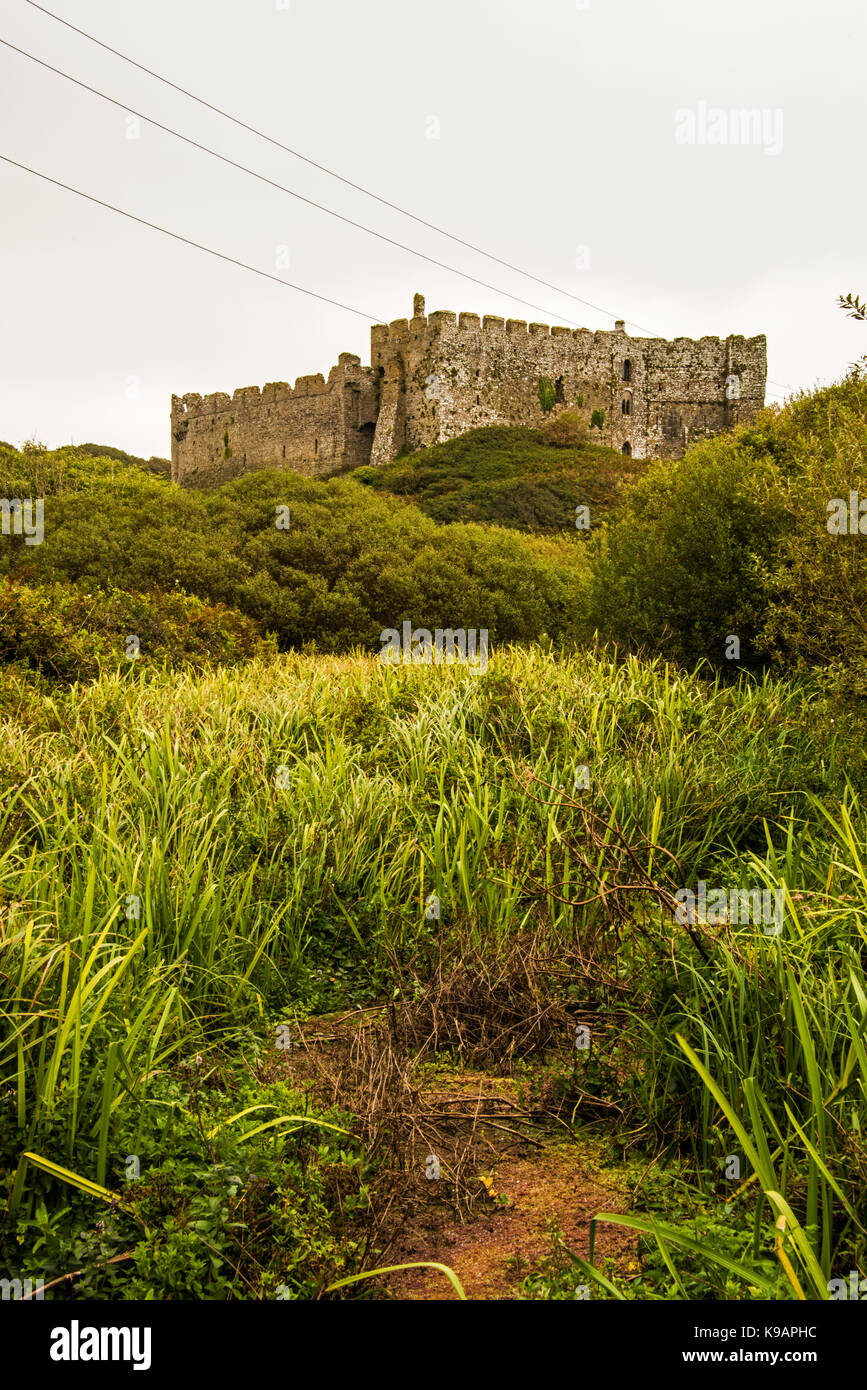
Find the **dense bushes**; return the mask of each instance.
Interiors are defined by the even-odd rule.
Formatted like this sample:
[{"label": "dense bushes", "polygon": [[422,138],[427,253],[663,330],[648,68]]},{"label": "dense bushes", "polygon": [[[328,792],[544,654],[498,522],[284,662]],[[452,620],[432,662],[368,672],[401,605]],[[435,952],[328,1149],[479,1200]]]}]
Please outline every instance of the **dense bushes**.
[{"label": "dense bushes", "polygon": [[541,433],[543,443],[559,448],[578,448],[584,443],[587,437],[587,427],[583,419],[577,412],[569,411],[564,411],[544,426]]},{"label": "dense bushes", "polygon": [[845,668],[849,682],[867,691],[867,542],[860,534],[830,535],[828,503],[867,493],[867,381],[855,374],[836,386],[798,397],[783,409],[768,409],[754,425],[701,443],[679,461],[655,465],[633,488],[592,552],[585,634],[594,631],[629,648],[659,651],[687,664],[703,658],[725,667],[729,637],[740,637],[742,664],[755,667],[769,661],[784,668],[815,666]]},{"label": "dense bushes", "polygon": [[[499,428],[481,429],[380,469],[360,468],[352,478],[309,480],[289,471],[247,475],[211,493],[189,493],[117,459],[87,458],[74,450],[0,449],[0,495],[45,497],[45,541],[36,547],[13,535],[0,540],[0,572],[32,585],[73,584],[85,593],[184,591],[208,606],[228,605],[274,634],[283,650],[314,644],[323,651],[376,650],[383,628],[487,628],[492,641],[610,642],[624,649],[657,652],[686,665],[705,659],[722,670],[820,667],[852,693],[867,692],[867,543],[861,534],[828,534],[828,503],[867,491],[867,380],[855,372],[835,386],[802,395],[735,433],[699,442],[683,459],[647,466],[600,447],[545,444],[539,431]],[[589,545],[574,529],[577,506],[590,508]],[[201,652],[215,660],[224,640],[218,638]],[[521,531],[558,530],[556,537],[518,535]],[[570,433],[564,414],[547,428]],[[85,653],[66,662],[84,670]],[[6,643],[13,653],[24,637]]]},{"label": "dense bushes", "polygon": [[90,593],[59,583],[35,587],[7,582],[0,591],[0,663],[14,663],[60,684],[95,679],[102,670],[149,665],[195,666],[236,663],[267,652],[269,646],[262,638],[257,624],[232,609],[206,604],[194,597],[178,593],[131,594],[114,589]]},{"label": "dense bushes", "polygon": [[757,665],[756,643],[768,598],[761,565],[774,550],[783,512],[771,494],[764,505],[749,493],[748,478],[761,461],[745,438],[719,437],[695,447],[683,460],[657,465],[629,491],[623,507],[593,551],[588,620],[604,636],[630,648],[662,652],[688,664],[705,657],[718,665],[724,661],[727,637],[738,635],[746,664]]},{"label": "dense bushes", "polygon": [[[316,1296],[363,1261],[383,1263],[365,1243],[372,1159],[360,1110],[336,1115],[307,1091],[315,1075],[274,1037],[309,1013],[354,1013],[356,1004],[437,1000],[394,965],[482,955],[496,973],[529,928],[557,973],[532,1006],[593,1008],[593,1069],[575,1074],[571,1025],[541,1082],[580,1086],[558,1121],[600,1128],[598,1101],[618,1118],[611,1142],[642,1152],[642,1171],[661,1148],[688,1160],[686,1234],[703,1206],[718,1216],[715,1248],[753,1263],[773,1249],[776,1216],[750,1181],[749,1151],[676,1042],[675,1030],[708,1061],[737,1118],[778,1166],[779,1186],[831,1270],[857,1268],[865,1253],[863,1232],[843,1218],[814,1236],[814,1192],[836,1185],[857,1208],[867,1174],[864,1040],[867,1012],[860,976],[867,884],[858,853],[867,825],[857,800],[867,784],[863,719],[827,737],[833,708],[799,681],[708,682],[656,662],[612,661],[589,652],[559,660],[537,648],[495,654],[487,674],[432,668],[388,669],[367,658],[295,656],[218,672],[162,674],[138,683],[107,673],[73,697],[57,692],[38,728],[28,718],[3,724],[7,780],[0,803],[0,1267],[48,1281],[81,1270],[80,1282],[56,1285],[46,1297],[145,1298]],[[650,862],[660,883],[790,886],[781,942],[746,924],[710,928],[711,962],[696,957],[687,938],[639,896],[630,921],[620,894]],[[585,811],[609,816],[611,807],[639,858],[620,862],[616,838],[597,845],[588,866]],[[720,1157],[742,1155],[744,1183],[721,1200]],[[556,793],[586,763],[592,779],[580,802]],[[108,1190],[103,1202],[77,1189],[69,1171]],[[433,927],[423,913],[431,892],[442,906]],[[798,1008],[809,1016],[815,1049],[804,1043]],[[695,1296],[712,1297],[720,1281],[702,1277]],[[755,1297],[751,1276],[724,1295]],[[472,994],[472,1015],[484,1019],[485,995]],[[23,1153],[69,1170],[59,1176]],[[746,1082],[759,1088],[752,1116]],[[577,941],[587,965],[572,966]]]},{"label": "dense bushes", "polygon": [[425,628],[487,628],[492,642],[527,641],[544,634],[565,640],[572,634],[581,582],[569,543],[469,525],[439,527],[409,503],[376,495],[352,480],[313,481],[289,472],[262,473],[241,478],[211,494],[188,493],[162,480],[103,460],[83,461],[70,450],[51,455],[19,455],[5,463],[17,472],[17,495],[33,495],[41,486],[45,501],[45,542],[26,548],[23,537],[4,537],[0,549],[0,572],[40,584],[72,584],[90,594],[119,589],[132,593],[183,590],[209,604],[230,605],[275,633],[283,649],[314,643],[327,651],[345,651],[357,646],[378,650],[380,633],[406,620]]}]

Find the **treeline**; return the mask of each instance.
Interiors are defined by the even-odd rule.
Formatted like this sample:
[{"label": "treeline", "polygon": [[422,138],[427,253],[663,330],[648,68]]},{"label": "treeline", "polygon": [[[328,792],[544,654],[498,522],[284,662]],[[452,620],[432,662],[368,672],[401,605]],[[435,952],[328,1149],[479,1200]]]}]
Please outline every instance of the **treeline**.
[{"label": "treeline", "polygon": [[[95,664],[117,649],[124,632],[144,630],[143,654],[181,663],[244,660],[268,633],[279,649],[379,650],[381,630],[402,626],[487,629],[492,643],[617,644],[618,649],[659,654],[688,666],[704,659],[720,670],[822,668],[858,694],[867,693],[867,533],[867,428],[867,381],[855,371],[844,381],[766,411],[753,426],[697,444],[682,460],[642,466],[631,479],[617,475],[604,449],[574,449],[569,468],[597,463],[596,492],[576,475],[549,499],[568,527],[558,536],[523,534],[514,526],[523,485],[537,507],[541,462],[520,479],[520,462],[545,451],[532,431],[482,430],[384,470],[324,481],[278,471],[245,476],[211,493],[187,492],[118,458],[92,458],[75,449],[0,448],[0,497],[45,498],[45,542],[27,546],[24,535],[0,538],[0,660],[24,662],[54,678],[89,677]],[[501,484],[511,497],[509,528],[453,519],[443,524],[421,509],[450,516],[485,491],[488,512]],[[577,506],[588,506],[598,524],[586,533],[573,529]]]},{"label": "treeline", "polygon": [[[742,665],[787,670],[821,667],[860,694],[867,694],[867,378],[855,371],[841,383],[793,398],[785,407],[767,409],[754,425],[696,446],[680,461],[655,466],[627,492],[618,514],[591,544],[587,616],[605,638],[634,650],[657,651],[687,665],[703,659],[725,669],[730,636],[739,638]],[[839,523],[845,507],[847,526]]]},{"label": "treeline", "polygon": [[[102,629],[97,595],[149,595],[152,644],[142,644],[142,655],[161,654],[179,659],[207,655],[204,618],[196,609],[201,639],[190,654],[179,650],[181,611],[176,600],[164,642],[159,638],[168,596],[189,596],[210,607],[219,631],[211,646],[214,659],[243,658],[254,636],[234,625],[228,633],[226,609],[236,610],[284,650],[307,647],[329,652],[379,648],[381,631],[409,621],[422,628],[487,628],[493,643],[575,639],[581,580],[575,557],[578,540],[533,537],[476,525],[439,526],[410,503],[376,495],[353,479],[311,480],[286,471],[245,476],[212,493],[187,492],[162,479],[108,459],[89,459],[72,450],[0,450],[0,497],[44,497],[44,540],[29,546],[23,534],[0,540],[0,575],[7,583],[0,605],[0,658],[20,659],[51,674],[57,664],[55,632],[42,655],[33,640],[24,641],[18,616],[23,604],[10,596],[19,587],[67,586],[93,600],[89,606],[72,597],[71,631]],[[64,607],[57,587],[41,606],[46,622]],[[41,607],[31,601],[31,619]]]}]

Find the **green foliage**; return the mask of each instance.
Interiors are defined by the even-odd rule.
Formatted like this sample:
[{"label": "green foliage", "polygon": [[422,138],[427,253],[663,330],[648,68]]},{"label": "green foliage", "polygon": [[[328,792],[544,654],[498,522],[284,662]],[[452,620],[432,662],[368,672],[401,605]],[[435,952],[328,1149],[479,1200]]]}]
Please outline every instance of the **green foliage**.
[{"label": "green foliage", "polygon": [[562,413],[545,425],[541,433],[542,440],[547,445],[559,448],[578,448],[585,442],[587,435],[585,423],[575,411],[567,411]]},{"label": "green foliage", "polygon": [[[316,1298],[335,1285],[364,1297],[368,1162],[347,1118],[295,1096],[274,1048],[274,1022],[394,996],[394,964],[425,955],[425,895],[439,896],[448,939],[494,957],[530,925],[557,951],[578,938],[617,961],[612,983],[595,985],[593,1053],[547,1079],[576,1123],[616,1110],[621,1143],[670,1157],[636,1186],[632,1209],[599,1216],[632,1232],[639,1269],[582,1260],[555,1231],[551,1257],[523,1288],[525,1298],[572,1298],[578,1282],[609,1298],[822,1299],[829,1278],[864,1267],[867,1098],[867,879],[866,569],[859,535],[828,535],[827,503],[860,489],[867,440],[867,385],[858,374],[640,474],[621,500],[612,450],[548,449],[535,431],[484,431],[381,469],[323,483],[277,472],[248,476],[209,494],[188,494],[123,459],[0,445],[6,494],[46,498],[45,544],[0,540],[0,704],[7,778],[0,799],[0,1184],[9,1214],[0,1239],[3,1266],[41,1279],[79,1270],[79,1298]],[[763,887],[786,895],[783,937],[767,938],[756,924],[702,923],[707,959],[674,924],[657,959],[643,948],[657,900],[612,917],[567,845],[585,841],[587,808],[615,813],[638,857],[672,893],[678,886]],[[258,634],[265,626],[287,647],[378,648],[379,631],[409,618],[418,626],[489,626],[495,647],[490,669],[384,666],[369,655],[274,655]],[[530,485],[519,471],[530,457],[574,512],[576,481],[596,476],[609,520],[589,544],[446,520],[449,507],[504,508],[515,523]],[[728,634],[741,637],[745,667],[773,661],[788,674],[738,674],[722,655]],[[587,765],[591,784],[581,803],[544,794]],[[616,658],[594,646],[593,631],[627,649]],[[126,659],[127,635],[141,637],[141,662]],[[567,982],[569,1002],[586,1003],[583,981]],[[126,1179],[126,1156],[141,1157],[141,1179]],[[290,506],[292,530],[276,529],[277,508]],[[733,1153],[744,1170],[734,1183],[724,1173]],[[661,650],[665,656],[641,661],[629,649]]]},{"label": "green foliage", "polygon": [[743,664],[754,669],[770,660],[782,668],[824,667],[856,693],[867,690],[867,551],[858,535],[831,536],[828,532],[828,504],[863,486],[862,460],[867,446],[867,381],[855,373],[839,385],[797,397],[783,409],[767,410],[755,424],[696,445],[680,461],[656,464],[631,489],[593,554],[586,628],[631,649],[655,650],[688,664],[703,658],[724,667],[728,635],[740,637]]},{"label": "green foliage", "polygon": [[590,429],[596,428],[602,430],[605,423],[605,413],[604,409],[594,409],[591,414],[590,423]]},{"label": "green foliage", "polygon": [[864,460],[867,455],[867,379],[856,374],[840,385],[799,398],[768,428],[770,464],[746,479],[749,497],[777,522],[773,546],[766,544],[754,567],[767,592],[759,639],[761,650],[783,667],[825,667],[855,694],[867,697],[867,550],[861,530],[831,535],[828,529],[830,505],[837,498],[848,506],[851,492],[866,501]]},{"label": "green foliage", "polygon": [[780,507],[761,507],[747,494],[747,475],[759,466],[759,460],[739,442],[724,437],[693,448],[682,461],[657,465],[627,493],[623,507],[593,548],[587,626],[631,649],[656,650],[687,664],[706,658],[722,666],[729,634],[739,636],[744,664],[757,666],[756,644],[766,595],[755,561],[781,522]]},{"label": "green foliage", "polygon": [[[209,605],[194,597],[180,593],[131,594],[112,588],[89,593],[57,582],[35,587],[7,581],[0,591],[0,663],[16,663],[62,684],[95,679],[102,670],[188,665],[231,664],[264,654],[269,648],[255,622],[222,605]],[[141,646],[137,658],[127,656],[127,637],[137,637]]]},{"label": "green foliage", "polygon": [[86,443],[73,446],[78,454],[82,454],[94,458],[105,458],[112,459],[148,472],[157,473],[169,478],[171,471],[171,460],[155,456],[146,459],[138,456],[131,455],[124,451],[110,446],[91,443]]},{"label": "green foliage", "polygon": [[[823,1207],[830,1185],[797,1130],[796,1121],[852,1207],[867,1175],[863,1145],[863,990],[853,972],[867,917],[867,888],[857,864],[867,825],[851,791],[866,786],[864,723],[844,722],[820,690],[768,680],[725,686],[654,663],[581,654],[565,661],[534,648],[496,654],[486,675],[455,667],[385,668],[376,659],[294,656],[215,671],[155,672],[146,682],[111,673],[70,693],[7,685],[17,716],[3,723],[8,789],[0,805],[0,1181],[14,1203],[3,1252],[6,1267],[61,1273],[86,1267],[85,1288],[95,1296],[269,1296],[279,1283],[303,1298],[357,1272],[353,1202],[364,1203],[358,1147],[323,1126],[353,1122],[312,1110],[314,1137],[287,1120],[270,1146],[255,1125],[304,1109],[290,1093],[272,1092],[273,1021],[389,996],[389,962],[419,951],[425,895],[437,892],[450,930],[490,954],[533,919],[544,924],[552,944],[611,931],[599,902],[575,911],[567,900],[587,897],[581,869],[563,856],[562,835],[581,831],[580,808],[552,806],[514,776],[522,764],[548,785],[570,783],[576,764],[591,766],[591,799],[614,805],[633,843],[656,842],[659,861],[724,884],[783,881],[806,896],[790,919],[784,949],[745,928],[734,945],[723,939],[706,967],[678,935],[675,958],[635,977],[634,935],[622,924],[612,1051],[587,1078],[595,1099],[617,1104],[635,1137],[676,1143],[693,1156],[697,1183],[740,1140],[675,1035],[700,1052],[738,1121],[756,1131],[743,1078],[751,1075],[787,1147],[780,1189],[826,1261],[860,1258],[858,1219],[849,1217],[833,1232]],[[142,1179],[115,1213],[20,1156],[36,1153],[116,1192],[127,1154],[142,1156]],[[250,1103],[277,1107],[229,1125]],[[538,882],[555,884],[558,898],[539,901]],[[812,1055],[825,1101],[822,1136]],[[108,1267],[104,1260],[133,1249],[135,1257]]]},{"label": "green foliage", "polygon": [[538,395],[541,408],[545,413],[549,413],[553,408],[556,402],[556,388],[554,383],[545,376],[540,375],[538,379]]},{"label": "green foliage", "polygon": [[[352,478],[375,490],[391,493],[413,501],[423,513],[441,524],[478,522],[527,531],[574,532],[575,508],[579,501],[589,504],[594,521],[600,521],[617,507],[624,484],[642,473],[646,465],[605,447],[588,445],[584,440],[544,443],[542,431],[494,426],[479,429],[379,468],[356,469]],[[557,419],[548,428],[557,429]]]},{"label": "green foliage", "polygon": [[[23,1276],[48,1283],[72,1270],[83,1271],[73,1283],[61,1283],[46,1292],[47,1300],[82,1298],[95,1300],[316,1299],[334,1282],[360,1268],[360,1242],[346,1230],[365,1209],[364,1166],[358,1150],[327,1125],[342,1121],[340,1115],[310,1113],[310,1123],[304,1124],[305,1101],[284,1080],[273,1079],[242,1036],[233,1053],[212,1051],[174,1059],[109,1125],[111,1155],[104,1178],[115,1201],[107,1208],[71,1184],[31,1169],[29,1198],[0,1238],[0,1256],[4,1269],[21,1267]],[[88,1163],[85,1135],[73,1147],[72,1162]]]},{"label": "green foliage", "polygon": [[38,442],[30,441],[19,451],[10,444],[0,443],[0,474],[3,478],[2,489],[3,496],[40,497],[46,498],[78,491],[93,492],[103,486],[120,488],[125,480],[133,491],[139,491],[148,483],[155,487],[167,481],[171,466],[170,461],[155,457],[145,460],[110,446],[86,444],[50,450]]},{"label": "green foliage", "polygon": [[[0,540],[0,575],[19,574],[35,585],[71,583],[86,593],[120,590],[136,594],[182,590],[209,605],[231,606],[275,634],[283,649],[314,643],[325,651],[380,650],[380,632],[409,620],[417,626],[487,628],[493,642],[528,641],[543,633],[566,640],[573,630],[582,581],[570,544],[472,525],[439,526],[408,503],[381,496],[351,480],[312,481],[290,472],[247,475],[212,493],[193,493],[109,460],[86,461],[62,452],[31,458],[15,458],[26,496],[42,483],[45,500],[45,543],[25,548],[23,536]],[[291,506],[292,530],[277,530],[277,507]]]},{"label": "green foliage", "polygon": [[838,299],[839,307],[847,311],[849,317],[864,322],[867,318],[867,304],[862,303],[859,296],[850,292],[845,295],[840,295]]}]

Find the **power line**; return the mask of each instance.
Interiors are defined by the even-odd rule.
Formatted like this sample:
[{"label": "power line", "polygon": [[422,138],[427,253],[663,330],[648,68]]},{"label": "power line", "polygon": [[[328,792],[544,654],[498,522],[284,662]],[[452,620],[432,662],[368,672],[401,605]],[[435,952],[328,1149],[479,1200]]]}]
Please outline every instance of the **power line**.
[{"label": "power line", "polygon": [[285,280],[211,248],[138,216],[12,159],[0,153],[0,160],[29,173],[45,181],[138,223],[231,264],[286,287],[366,319],[375,324],[383,323],[382,319]]},{"label": "power line", "polygon": [[[266,142],[370,198],[393,211],[489,260],[610,318],[617,318],[615,314],[535,275],[414,214],[357,183],[339,174],[230,113],[200,97],[95,37],[91,34],[32,0],[25,0],[32,7],[155,79]],[[626,320],[634,327],[655,336],[651,330],[631,320]],[[495,288],[480,281],[474,281],[486,288]],[[508,295],[517,302],[528,304],[524,300]],[[528,305],[533,308],[538,309],[537,305]],[[496,293],[506,293],[497,289]],[[551,313],[543,309],[539,312]],[[440,266],[441,262],[432,262]],[[451,266],[442,267],[451,270]]]},{"label": "power line", "polygon": [[356,315],[377,325],[385,321],[381,316],[375,316],[283,279],[259,268],[237,259],[138,216],[32,168],[1,153],[0,160],[8,164],[31,174],[51,184],[146,227],[215,257],[225,262],[285,287]]},{"label": "power line", "polygon": [[[35,0],[25,0],[28,4],[56,22],[73,31],[120,59],[209,110],[295,158],[324,173],[347,186],[424,227],[487,259],[591,309],[608,317],[617,317],[612,312],[588,301],[523,269],[416,215],[377,194],[365,187],[341,175],[228,112],[222,108],[200,97],[149,68],[41,5]],[[367,228],[361,227],[366,231],[434,264],[497,293],[507,294],[482,281],[424,255]],[[559,316],[539,307],[513,295],[506,295],[514,301],[547,314],[554,319]],[[655,337],[663,336],[633,320],[626,320],[631,326]],[[767,384],[777,386],[787,390],[793,389],[790,384],[777,382],[767,378]],[[204,146],[197,146],[219,158],[225,158],[209,150]],[[302,197],[287,189],[282,189],[293,197]],[[323,207],[323,210],[336,217],[342,216]],[[354,226],[362,226],[346,218],[340,218]],[[256,177],[265,178],[248,169],[244,170]],[[321,206],[306,199],[300,199],[316,207]],[[174,131],[169,132],[183,139],[188,139]],[[567,319],[566,322],[579,326],[574,321]],[[96,92],[100,97],[105,94]],[[196,144],[191,140],[187,141],[191,144]],[[24,54],[30,58],[34,55]],[[69,78],[72,82],[78,79]],[[168,131],[168,127],[160,127]],[[45,62],[43,66],[50,67]],[[60,74],[69,77],[67,73]],[[239,169],[246,167],[238,165]],[[87,84],[79,83],[82,87]],[[152,121],[154,125],[160,124]],[[127,107],[122,109],[131,110]],[[42,60],[33,59],[38,62]]]},{"label": "power line", "polygon": [[[132,107],[113,98],[79,79],[13,44],[1,38],[0,43],[13,51],[118,108],[136,116],[177,139],[266,184],[354,228],[372,236],[427,262],[498,294],[553,318],[558,317],[555,312],[533,303],[445,263],[374,230],[316,202],[228,157],[139,111]],[[599,312],[607,315],[609,311],[582,299],[508,263],[456,237],[402,209],[375,194],[313,161],[236,118],[142,65],[99,40],[31,0],[26,2],[58,22],[160,81],[186,96],[263,139],[357,190],[428,228],[510,269],[571,298]],[[780,383],[767,378],[767,385],[781,386],[785,389],[791,389],[790,384]],[[634,326],[652,334],[653,330],[645,328],[631,320],[627,320]],[[123,210],[112,208],[111,204],[101,204],[132,218],[133,214],[124,214]],[[314,294],[297,286],[289,286],[303,293]],[[313,295],[327,302],[336,303],[323,296]],[[266,274],[253,267],[245,267],[259,274]],[[582,327],[572,320],[566,319],[573,327]],[[283,284],[290,284],[277,277],[270,277]],[[145,225],[156,226],[156,224],[145,223]],[[213,251],[214,256],[222,254]],[[190,241],[188,244],[199,245]],[[90,195],[80,194],[86,198]],[[349,312],[360,312],[350,309]],[[232,262],[239,265],[244,263]],[[233,258],[221,257],[229,260]],[[203,247],[199,249],[210,250]],[[176,234],[165,232],[169,235]],[[97,202],[101,200],[91,199]]]},{"label": "power line", "polygon": [[[364,225],[321,204],[232,159],[114,98],[4,39],[0,39],[0,43],[13,51],[118,108],[131,114],[200,151],[346,224],[438,267],[552,318],[557,319],[556,312],[533,303],[438,260]],[[572,320],[566,319],[574,327],[582,327]]]},{"label": "power line", "polygon": [[376,324],[383,322],[382,318],[357,309],[288,281],[218,251],[140,217],[19,162],[1,153],[0,160],[62,189],[146,227],[230,264],[290,289],[344,310]]}]

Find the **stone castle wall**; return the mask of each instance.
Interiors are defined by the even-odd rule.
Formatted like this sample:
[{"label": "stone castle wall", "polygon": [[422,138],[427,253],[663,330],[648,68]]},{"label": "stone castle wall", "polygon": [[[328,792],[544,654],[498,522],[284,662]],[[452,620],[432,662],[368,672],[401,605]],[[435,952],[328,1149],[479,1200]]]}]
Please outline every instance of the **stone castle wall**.
[{"label": "stone castle wall", "polygon": [[382,372],[391,396],[403,396],[400,416],[376,437],[372,462],[385,463],[402,447],[415,450],[481,426],[495,424],[540,427],[547,418],[539,398],[539,377],[544,377],[556,387],[559,407],[603,411],[606,419],[598,441],[641,458],[679,456],[692,440],[751,419],[764,404],[766,377],[766,339],[743,337],[663,340],[632,338],[620,326],[613,332],[594,332],[463,313],[439,312],[424,318],[422,301],[418,298],[415,318],[372,329],[371,365]]},{"label": "stone castle wall", "polygon": [[601,442],[640,458],[679,456],[694,440],[752,419],[764,403],[766,376],[765,336],[666,340],[630,337],[619,322],[614,332],[598,332],[444,311],[426,316],[422,297],[416,295],[413,318],[372,327],[370,367],[363,367],[358,357],[344,353],[326,381],[322,376],[300,378],[294,389],[283,383],[211,396],[172,397],[172,479],[192,486],[210,486],[255,469],[288,467],[312,477],[366,464],[383,465],[404,450],[417,450],[486,424],[541,426],[547,418],[539,398],[540,376],[554,384],[558,410],[578,407],[604,412],[604,426],[593,434]]},{"label": "stone castle wall", "polygon": [[283,382],[235,390],[233,397],[221,392],[203,397],[194,393],[172,399],[172,481],[198,487],[216,486],[242,473],[274,468],[290,468],[308,476],[320,476],[369,462],[378,411],[378,387],[370,368],[362,368],[359,357],[344,353],[326,380],[321,374],[299,378],[294,388]]}]

